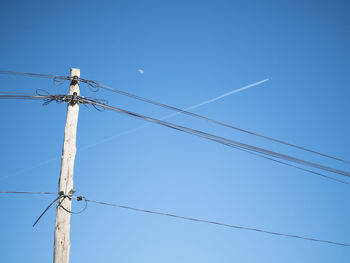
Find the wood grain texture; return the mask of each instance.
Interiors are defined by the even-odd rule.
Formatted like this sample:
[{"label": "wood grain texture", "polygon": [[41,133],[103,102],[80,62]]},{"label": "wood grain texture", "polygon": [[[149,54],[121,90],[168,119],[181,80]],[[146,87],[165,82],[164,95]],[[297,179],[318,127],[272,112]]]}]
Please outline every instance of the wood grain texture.
[{"label": "wood grain texture", "polygon": [[[62,191],[66,194],[69,194],[73,189],[73,180],[74,164],[76,152],[76,137],[79,108],[79,104],[72,105],[68,102],[67,111],[67,118],[66,122],[64,140],[61,164],[61,169],[59,183],[59,192]],[[54,263],[69,263],[70,245],[70,220],[71,214],[67,212],[58,205],[56,209],[55,238],[54,243]],[[71,96],[76,91],[78,95],[80,94],[78,81],[75,83],[71,82],[69,93]],[[65,198],[62,204],[67,210],[71,211],[71,201],[69,198]],[[80,69],[71,69],[71,77],[75,76],[80,77]]]}]

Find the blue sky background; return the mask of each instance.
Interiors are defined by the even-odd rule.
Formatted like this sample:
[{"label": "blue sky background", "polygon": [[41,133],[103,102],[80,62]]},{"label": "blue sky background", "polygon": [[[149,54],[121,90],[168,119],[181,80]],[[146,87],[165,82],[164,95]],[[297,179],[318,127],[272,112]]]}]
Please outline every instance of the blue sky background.
[{"label": "blue sky background", "polygon": [[[350,160],[349,89],[350,4],[346,1],[97,1],[0,1],[0,69],[62,75],[68,75],[71,67],[80,68],[82,78],[97,80],[106,85],[181,108],[193,105],[268,77],[268,82],[196,109],[195,112],[228,123],[346,159]],[[186,134],[154,125],[127,134],[123,133],[144,125],[142,121],[112,112],[99,112],[81,107],[79,116],[74,188],[87,198],[267,230],[350,243],[349,187]],[[348,248],[190,222],[90,204],[86,212],[72,216],[71,243],[71,262],[319,262],[349,262],[350,252]],[[0,181],[2,191],[57,191],[66,112],[66,106],[53,103],[44,108],[39,101],[2,101],[0,105],[1,114]],[[51,262],[53,254],[55,209],[50,209],[34,229],[31,225],[54,197],[50,196],[14,196],[0,195],[0,206],[2,211],[0,240],[1,262]],[[184,116],[178,115],[169,121],[347,170],[347,166]],[[67,93],[68,83],[58,87],[49,80],[0,75],[0,91],[15,91],[35,93],[35,89],[44,89],[52,93]],[[81,95],[107,99],[109,104],[154,117],[162,117],[172,112],[105,91],[93,93],[85,86],[81,86]],[[73,209],[79,209],[80,203],[73,203]]]}]

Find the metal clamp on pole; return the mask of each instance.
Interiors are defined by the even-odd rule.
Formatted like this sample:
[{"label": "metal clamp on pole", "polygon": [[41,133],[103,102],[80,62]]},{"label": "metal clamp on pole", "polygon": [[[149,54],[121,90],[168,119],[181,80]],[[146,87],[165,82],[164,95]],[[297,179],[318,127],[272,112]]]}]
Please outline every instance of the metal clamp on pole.
[{"label": "metal clamp on pole", "polygon": [[78,84],[79,80],[79,77],[77,76],[73,76],[72,78],[71,76],[71,81],[70,85],[74,85]]},{"label": "metal clamp on pole", "polygon": [[73,105],[77,104],[79,102],[79,98],[77,94],[77,92],[73,92],[73,96],[72,94],[70,101],[70,104]]}]

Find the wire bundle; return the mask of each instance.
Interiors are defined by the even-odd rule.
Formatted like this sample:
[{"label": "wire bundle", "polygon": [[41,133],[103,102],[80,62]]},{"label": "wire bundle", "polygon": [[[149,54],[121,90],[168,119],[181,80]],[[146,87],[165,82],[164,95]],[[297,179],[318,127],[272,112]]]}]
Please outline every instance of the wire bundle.
[{"label": "wire bundle", "polygon": [[[85,105],[92,105],[101,109],[106,109],[119,112],[131,116],[187,133],[228,146],[254,155],[259,157],[285,165],[333,180],[345,184],[350,185],[350,183],[345,181],[334,178],[306,168],[295,165],[297,164],[328,172],[350,177],[350,172],[309,161],[303,159],[273,151],[215,135],[176,124],[153,118],[126,110],[108,105],[105,101],[81,97],[79,101]],[[197,118],[202,119],[229,128],[285,145],[331,159],[350,164],[349,161],[300,146],[244,129],[239,127],[228,124],[200,115],[139,96],[123,91],[103,85],[95,81],[81,78],[77,80],[86,84],[95,91],[101,88],[107,90],[129,97],[155,105],[168,109]],[[73,77],[54,75],[19,72],[7,71],[0,71],[0,74],[20,75],[34,77],[45,78],[49,78],[60,81],[73,80]],[[30,96],[21,94],[16,98],[21,99],[43,99],[50,100],[43,105],[55,100],[59,102],[63,101],[60,96],[67,96],[64,95]],[[15,99],[16,95],[0,95],[0,98]]]}]

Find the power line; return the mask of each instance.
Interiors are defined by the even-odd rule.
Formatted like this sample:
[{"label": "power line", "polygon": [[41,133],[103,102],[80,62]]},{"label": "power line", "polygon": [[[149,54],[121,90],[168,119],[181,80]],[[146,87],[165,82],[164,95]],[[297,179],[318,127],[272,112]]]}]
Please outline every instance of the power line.
[{"label": "power line", "polygon": [[[46,104],[52,101],[61,102],[75,103],[90,104],[96,107],[106,108],[112,110],[117,111],[155,123],[198,136],[207,139],[229,146],[247,151],[259,156],[261,154],[278,158],[285,159],[289,161],[299,163],[332,172],[348,176],[350,177],[350,173],[315,163],[310,162],[290,156],[271,151],[221,137],[182,126],[154,119],[146,116],[110,106],[98,100],[94,100],[78,96],[76,92],[71,95],[40,95],[36,96],[18,95],[0,95],[2,98],[13,99],[43,99]],[[227,224],[208,220],[182,216],[161,212],[136,208],[93,200],[88,200],[84,197],[78,197],[81,201],[83,198],[86,202],[90,202],[98,204],[112,206],[135,211],[159,215],[196,222],[219,225],[220,226],[268,234],[300,239],[317,242],[327,243],[329,244],[348,247],[350,244],[343,243],[326,240],[311,238],[310,237],[274,232],[256,228]],[[58,196],[45,210],[34,224],[35,225],[38,221],[53,204],[57,201],[59,207],[64,199],[65,198],[70,198],[70,195],[64,194],[62,190]],[[51,192],[5,192],[0,192],[0,193],[5,194],[58,194]],[[48,75],[56,81],[72,80],[72,78],[60,78],[60,76]],[[34,74],[26,73],[32,76],[39,77],[39,74]],[[91,81],[87,81],[86,83],[94,88]],[[64,209],[67,213],[72,213],[71,211]],[[205,119],[206,117],[201,116]],[[45,77],[44,75],[40,77]]]},{"label": "power line", "polygon": [[[119,94],[139,100],[168,109],[184,114],[197,118],[205,120],[222,126],[233,129],[252,135],[272,141],[292,147],[301,150],[305,151],[325,157],[349,164],[350,164],[350,161],[349,161],[336,157],[326,154],[297,145],[281,140],[277,139],[267,136],[235,126],[213,119],[194,113],[158,102],[126,92],[113,88],[99,84],[96,86]],[[258,82],[250,85],[256,85],[265,82],[265,80]]]},{"label": "power line", "polygon": [[[76,103],[80,103],[86,106],[91,105],[95,107],[95,108],[100,111],[105,109],[101,108],[97,105],[95,105],[91,102],[105,103],[107,101],[105,100],[88,98],[86,97],[78,96],[77,93],[73,93],[73,95],[58,94],[52,95],[47,92],[48,91],[42,90],[37,90],[37,95],[24,95],[4,94],[0,95],[0,99],[14,99],[35,100],[44,100],[44,101],[43,105],[47,105],[53,101],[55,101],[58,103],[67,102],[75,104]],[[46,95],[41,94],[38,92],[44,92]],[[6,93],[4,92],[0,92],[1,93]]]},{"label": "power line", "polygon": [[25,95],[34,95],[36,94],[28,93],[20,92],[6,91],[0,91],[0,94],[10,94]]},{"label": "power line", "polygon": [[164,126],[177,130],[184,132],[223,144],[230,147],[236,148],[240,148],[248,150],[248,152],[254,152],[262,154],[267,156],[271,156],[276,158],[286,160],[290,162],[298,163],[303,165],[334,173],[350,177],[350,173],[349,172],[334,168],[301,159],[291,156],[268,150],[258,147],[225,138],[204,132],[179,125],[167,122],[122,109],[105,104],[96,102],[91,103],[107,109],[118,112],[141,119]]},{"label": "power line", "polygon": [[212,221],[190,217],[183,216],[167,213],[154,211],[131,207],[117,204],[113,203],[109,203],[93,200],[86,199],[87,202],[103,205],[121,208],[134,211],[139,212],[158,215],[170,217],[190,221],[203,223],[212,224],[224,227],[233,228],[243,230],[258,232],[271,235],[282,236],[292,238],[300,239],[304,240],[324,243],[341,246],[349,247],[350,244],[337,242],[334,241],[318,239],[299,235],[289,234],[278,232],[274,232],[256,228],[241,226]]},{"label": "power line", "polygon": [[0,194],[31,194],[46,195],[53,195],[53,194],[57,195],[57,192],[31,192],[15,191],[0,191]]},{"label": "power line", "polygon": [[[350,161],[349,161],[310,149],[300,146],[281,140],[277,139],[267,136],[251,131],[219,121],[197,114],[184,110],[168,105],[152,100],[110,87],[101,84],[95,81],[79,78],[80,81],[86,84],[97,91],[100,88],[114,92],[122,95],[142,101],[165,108],[181,113],[194,117],[206,120],[217,124],[223,126],[243,132],[252,135],[272,141],[292,147],[301,150],[339,161],[345,163],[350,164]],[[50,78],[59,83],[66,80],[71,80],[72,78],[68,76],[64,76],[44,74],[31,73],[0,70],[0,74],[16,75],[20,75],[24,76],[44,78]],[[250,85],[260,84],[268,80],[267,79],[253,84]]]},{"label": "power line", "polygon": [[[0,99],[15,99],[32,100],[40,100],[48,98],[46,96],[30,95],[16,95],[12,94],[8,95],[1,94],[0,97]],[[3,91],[2,93],[4,93]]]},{"label": "power line", "polygon": [[93,105],[97,109],[101,108],[103,109],[107,109],[119,112],[148,121],[197,136],[231,147],[238,149],[241,149],[249,153],[255,153],[255,155],[270,160],[302,170],[308,172],[345,184],[349,184],[349,183],[306,169],[277,160],[273,158],[281,159],[296,163],[339,174],[350,177],[350,173],[345,171],[326,166],[316,163],[304,160],[291,156],[268,150],[225,138],[197,130],[182,126],[156,119],[142,115],[108,105],[100,100],[94,100],[87,98],[78,96],[73,94],[74,95],[50,95],[42,96],[44,95],[36,96],[12,95],[0,95],[0,97],[7,98],[29,98],[44,99],[45,101],[44,106],[54,100],[58,102],[80,103]]},{"label": "power line", "polygon": [[350,185],[350,183],[339,179],[316,172],[312,170],[306,169],[302,167],[285,162],[272,158],[256,153],[245,149],[236,147],[237,150],[243,151],[247,153],[255,155],[259,157],[267,159],[277,163],[292,167],[300,170],[306,172],[326,178],[342,184]]},{"label": "power line", "polygon": [[[208,104],[216,101],[223,98],[237,93],[256,86],[264,82],[268,81],[268,79],[264,79],[266,80],[259,81],[237,89],[234,89],[230,91],[210,99],[201,102],[187,107],[182,110],[188,110],[197,108]],[[86,145],[77,149],[78,151],[82,151],[111,140],[117,137],[124,135],[141,130],[142,129],[151,125],[151,123],[147,123],[138,127],[124,131],[125,132],[118,133],[91,144]],[[50,159],[30,168],[28,168],[13,174],[14,175],[18,174],[24,171],[33,169],[37,167],[41,166],[41,164],[49,162],[57,159],[61,157],[62,156],[58,156],[58,157]],[[161,118],[162,120],[170,118],[179,114],[181,114],[179,112],[176,112],[169,114]],[[1,93],[10,94],[33,95],[33,94],[28,93],[10,92],[6,91],[8,92],[0,92]],[[8,177],[13,175],[10,175],[2,177],[0,179],[1,180]]]},{"label": "power line", "polygon": [[[270,231],[257,228],[241,226],[237,225],[229,224],[213,221],[191,217],[177,215],[168,213],[149,210],[127,206],[114,203],[110,203],[89,199],[83,196],[78,196],[73,199],[77,199],[79,201],[84,200],[85,204],[84,208],[78,212],[74,212],[67,210],[63,207],[66,212],[74,214],[79,214],[86,210],[88,202],[97,204],[102,205],[115,207],[145,213],[158,215],[180,219],[199,223],[203,223],[217,225],[219,226],[243,230],[258,232],[271,235],[288,237],[291,238],[300,239],[309,241],[325,243],[340,246],[350,247],[350,244],[332,241],[328,240],[318,239],[305,236]],[[73,198],[73,195],[66,195],[63,193],[47,192],[43,192],[5,191],[0,191],[0,194],[53,194],[57,196],[41,214],[38,218],[34,223],[33,226],[37,225],[36,224],[46,212],[53,204],[54,202],[58,201],[60,206],[62,206],[62,199],[67,198]]]},{"label": "power line", "polygon": [[54,199],[40,215],[33,224],[32,226],[34,227],[44,215],[48,210],[56,201],[58,202],[57,206],[62,208],[65,212],[72,214],[80,214],[86,210],[87,208],[87,202],[85,197],[79,196],[75,198],[78,201],[84,200],[85,201],[85,205],[84,208],[79,211],[75,212],[69,210],[62,205],[63,201],[67,198],[71,200],[73,199],[73,194],[64,194],[63,190],[62,192],[61,190],[58,194],[57,198]]},{"label": "power line", "polygon": [[57,80],[66,81],[64,80],[69,80],[72,79],[68,76],[64,76],[48,74],[33,73],[21,72],[10,71],[4,70],[0,70],[0,74],[9,75],[15,75],[31,77],[44,78],[52,79]]}]

